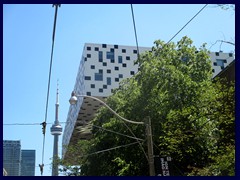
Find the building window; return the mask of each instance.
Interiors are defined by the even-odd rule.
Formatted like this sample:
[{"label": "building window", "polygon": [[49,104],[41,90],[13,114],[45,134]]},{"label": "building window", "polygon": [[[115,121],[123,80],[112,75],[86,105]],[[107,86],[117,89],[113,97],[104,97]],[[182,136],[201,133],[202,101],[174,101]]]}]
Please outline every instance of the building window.
[{"label": "building window", "polygon": [[107,69],[107,73],[111,73],[111,70],[109,69]]},{"label": "building window", "polygon": [[87,61],[87,58],[85,56],[84,60]]},{"label": "building window", "polygon": [[123,74],[119,74],[119,78],[123,78]]},{"label": "building window", "polygon": [[122,63],[122,56],[118,56],[118,63]]},{"label": "building window", "polygon": [[95,88],[95,84],[91,84],[91,88]]},{"label": "building window", "polygon": [[133,75],[136,73],[134,71],[130,71],[130,74]]},{"label": "building window", "polygon": [[97,47],[95,47],[95,51],[99,51],[99,48]]},{"label": "building window", "polygon": [[107,77],[107,85],[111,85],[111,77]]},{"label": "building window", "polygon": [[130,60],[130,56],[126,56],[126,60]]},{"label": "building window", "polygon": [[213,74],[215,71],[215,69],[212,69]]},{"label": "building window", "polygon": [[110,48],[110,52],[114,52],[114,48]]},{"label": "building window", "polygon": [[103,52],[101,51],[100,50],[98,56],[99,54],[99,62],[102,62],[103,60]]},{"label": "building window", "polygon": [[115,60],[113,59],[111,59],[111,63],[115,63]]},{"label": "building window", "polygon": [[91,54],[87,54],[87,58],[91,58]]},{"label": "building window", "polygon": [[217,66],[221,66],[222,70],[224,67],[224,61],[226,60],[222,59],[216,59],[217,63],[216,61],[217,65]]},{"label": "building window", "polygon": [[108,46],[106,44],[102,44],[102,48],[106,48]]},{"label": "building window", "polygon": [[122,53],[126,53],[126,49],[122,49]]},{"label": "building window", "polygon": [[122,65],[123,67],[127,67],[127,66],[124,62]]},{"label": "building window", "polygon": [[103,74],[101,73],[95,73],[95,81],[103,81]]},{"label": "building window", "polygon": [[88,49],[90,52],[91,48],[92,47],[87,47],[87,51]]},{"label": "building window", "polygon": [[99,69],[99,74],[102,74],[103,72],[103,70],[101,69]]},{"label": "building window", "polygon": [[91,65],[91,69],[95,69],[95,66],[93,65]]},{"label": "building window", "polygon": [[215,55],[218,56],[219,56],[219,52],[215,52]]},{"label": "building window", "polygon": [[114,48],[117,49],[118,49],[118,45],[114,45]]},{"label": "building window", "polygon": [[103,89],[100,88],[99,91],[101,94],[103,91]]},{"label": "building window", "polygon": [[103,62],[103,66],[107,66],[107,63],[105,62]]},{"label": "building window", "polygon": [[137,54],[137,50],[133,50],[133,53],[136,54]]},{"label": "building window", "polygon": [[119,78],[115,78],[115,82],[119,82]]},{"label": "building window", "polygon": [[229,57],[233,57],[233,53],[229,53]]},{"label": "building window", "polygon": [[107,89],[107,85],[103,85],[103,89]]},{"label": "building window", "polygon": [[89,96],[91,96],[91,92],[87,92],[85,93]]},{"label": "building window", "polygon": [[85,76],[85,80],[91,80],[91,76]]},{"label": "building window", "polygon": [[107,52],[106,57],[108,59],[114,59],[114,52]]},{"label": "building window", "polygon": [[115,67],[115,70],[118,71],[119,69],[119,67]]}]

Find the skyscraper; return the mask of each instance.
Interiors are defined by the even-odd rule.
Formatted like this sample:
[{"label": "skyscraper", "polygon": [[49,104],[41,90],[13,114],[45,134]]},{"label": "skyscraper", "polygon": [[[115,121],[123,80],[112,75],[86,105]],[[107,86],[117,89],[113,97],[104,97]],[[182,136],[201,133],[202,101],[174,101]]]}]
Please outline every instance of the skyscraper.
[{"label": "skyscraper", "polygon": [[3,143],[3,168],[5,168],[7,172],[8,176],[20,176],[21,172],[20,173],[21,167],[21,144],[19,140],[16,141],[12,140],[4,140]]},{"label": "skyscraper", "polygon": [[36,154],[35,150],[22,150],[21,153],[22,157],[21,164],[21,176],[34,176],[35,174],[35,158]]},{"label": "skyscraper", "polygon": [[[119,82],[122,80],[130,77],[137,73],[139,66],[133,62],[137,59],[137,48],[134,46],[126,46],[118,45],[100,44],[86,43],[84,47],[83,52],[78,71],[74,88],[75,94],[93,96],[99,99],[103,99],[111,95],[113,89],[119,87]],[[62,142],[64,147],[76,143],[80,139],[87,139],[91,138],[91,121],[94,117],[95,113],[102,104],[89,98],[79,98],[77,104],[73,106],[70,106]],[[209,55],[212,62],[212,66],[213,78],[234,60],[233,53],[211,52]],[[63,147],[63,158],[67,159],[72,156]],[[139,47],[139,53],[153,50],[149,47]]]}]

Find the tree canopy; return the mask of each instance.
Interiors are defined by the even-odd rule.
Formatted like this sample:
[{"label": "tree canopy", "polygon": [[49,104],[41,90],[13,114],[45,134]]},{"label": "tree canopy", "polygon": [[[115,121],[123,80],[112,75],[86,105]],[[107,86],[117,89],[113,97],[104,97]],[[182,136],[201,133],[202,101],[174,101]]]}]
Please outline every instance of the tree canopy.
[{"label": "tree canopy", "polygon": [[[234,123],[235,119],[234,82],[230,87],[220,81],[212,82],[212,72],[209,54],[204,44],[199,48],[194,47],[191,39],[187,37],[183,37],[178,43],[166,43],[159,40],[155,41],[155,45],[152,50],[142,54],[135,62],[139,67],[139,72],[131,78],[126,79],[121,82],[119,88],[115,89],[114,93],[108,97],[106,103],[113,109],[122,116],[133,121],[144,121],[147,117],[151,118],[154,147],[154,155],[160,157],[171,156],[173,165],[170,175],[234,175],[235,155],[235,142]],[[93,138],[88,141],[79,140],[79,144],[73,146],[74,152],[79,151],[73,157],[78,159],[80,170],[79,175],[139,176],[149,175],[149,169],[147,157],[147,151],[145,127],[141,125],[130,124],[121,120],[105,108],[101,108],[93,121]],[[140,139],[137,143],[136,139],[127,137],[126,136],[136,137]],[[112,132],[118,132],[118,135]]]}]

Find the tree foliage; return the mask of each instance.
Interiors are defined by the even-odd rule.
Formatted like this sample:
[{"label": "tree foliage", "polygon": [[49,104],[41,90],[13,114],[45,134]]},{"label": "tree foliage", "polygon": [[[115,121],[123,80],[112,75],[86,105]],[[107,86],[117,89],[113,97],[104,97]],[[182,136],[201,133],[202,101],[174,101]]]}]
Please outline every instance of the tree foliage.
[{"label": "tree foliage", "polygon": [[[139,72],[131,78],[123,80],[111,96],[107,98],[107,104],[122,116],[128,119],[138,121],[144,121],[145,117],[150,117],[152,124],[152,128],[154,147],[154,155],[163,156],[172,156],[174,167],[172,175],[233,175],[235,162],[234,155],[235,142],[234,123],[235,118],[234,105],[234,85],[230,87],[219,81],[213,83],[210,56],[204,45],[197,49],[193,44],[192,40],[187,37],[183,37],[177,44],[171,43],[167,44],[159,40],[155,41],[155,45],[151,51],[142,54],[136,62],[139,66]],[[81,150],[79,161],[78,161],[81,168],[80,175],[101,175],[116,176],[130,175],[140,176],[149,175],[148,166],[148,161],[145,155],[147,151],[145,129],[143,125],[126,124],[115,116],[107,108],[101,108],[97,115],[93,121],[93,138],[86,143]],[[133,136],[132,132],[139,138],[144,139],[137,144],[124,146],[136,142],[136,140],[122,136],[97,128],[98,126],[129,136]],[[102,152],[105,148],[112,150]],[[78,146],[73,147],[79,150]],[[112,147],[120,147],[115,149]]]}]

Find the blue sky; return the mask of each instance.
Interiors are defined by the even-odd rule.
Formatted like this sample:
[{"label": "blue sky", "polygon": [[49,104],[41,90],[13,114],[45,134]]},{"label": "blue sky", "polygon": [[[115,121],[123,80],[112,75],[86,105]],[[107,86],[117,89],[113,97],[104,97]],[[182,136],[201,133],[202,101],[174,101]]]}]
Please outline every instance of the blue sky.
[{"label": "blue sky", "polygon": [[[3,124],[22,123],[42,123],[45,119],[45,112],[51,50],[53,25],[55,9],[51,4],[42,5],[9,5],[5,4],[3,7]],[[66,121],[69,107],[69,100],[71,92],[74,86],[78,68],[82,54],[84,43],[100,43],[126,45],[134,46],[136,45],[130,4],[100,4],[96,5],[92,4],[84,4],[74,5],[62,4],[58,11],[53,60],[51,82],[49,98],[47,123],[53,123],[55,119],[55,108],[57,81],[59,78],[59,121],[62,122]],[[180,4],[176,5],[172,4],[137,4],[133,5],[139,46],[149,47],[153,46],[153,42],[158,39],[164,40],[166,42],[172,38],[205,4]],[[202,12],[179,33],[172,41],[176,42],[186,35],[192,39],[196,47],[199,47],[206,42],[211,51],[217,51],[230,52],[234,51],[235,47],[229,44],[223,43],[220,47],[220,43],[213,44],[218,40],[230,41],[235,43],[235,11],[225,11],[213,5],[208,5]],[[42,162],[42,145],[43,139],[42,130],[40,125],[25,125],[23,126],[3,125],[3,140],[21,140],[22,149],[36,149],[36,166]],[[45,166],[43,175],[51,176],[51,159],[53,151],[53,137],[50,133],[51,124],[47,126],[44,155],[44,162]],[[61,154],[62,143],[61,145],[62,136],[60,136],[59,147],[59,151]],[[35,175],[40,175],[39,167],[36,167]]]}]

